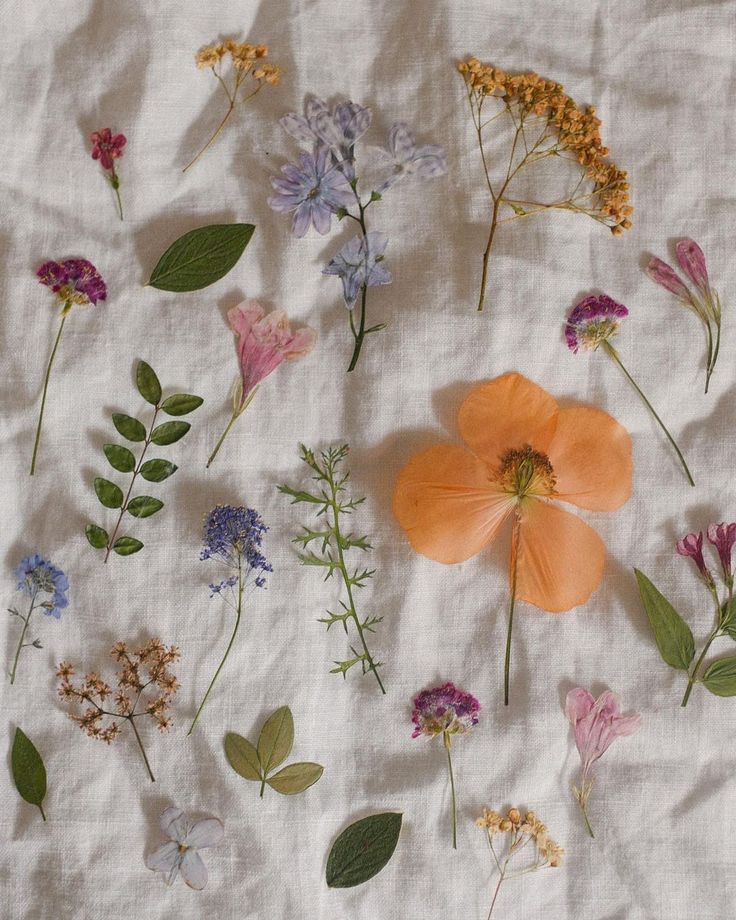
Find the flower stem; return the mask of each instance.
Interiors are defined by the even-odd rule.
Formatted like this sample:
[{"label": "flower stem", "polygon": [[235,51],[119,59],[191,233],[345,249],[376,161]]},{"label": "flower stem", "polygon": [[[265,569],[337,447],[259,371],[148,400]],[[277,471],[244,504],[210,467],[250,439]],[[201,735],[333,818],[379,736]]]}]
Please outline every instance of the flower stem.
[{"label": "flower stem", "polygon": [[235,105],[235,99],[231,99],[229,107],[224,117],[208,141],[195,157],[183,168],[182,172],[184,173],[199,160],[206,151],[215,141],[223,129],[234,109]]},{"label": "flower stem", "polygon": [[238,599],[235,625],[229,642],[224,655],[211,681],[187,734],[188,736],[192,734],[195,728],[203,709],[219,675],[224,666],[235,640],[241,620],[242,608],[242,603],[244,588],[242,568],[242,561],[240,557],[238,559]]},{"label": "flower stem", "polygon": [[512,534],[511,557],[511,595],[508,622],[504,672],[504,705],[509,706],[510,661],[511,657],[511,643],[516,594],[518,559],[518,545],[520,530],[520,518],[517,513],[514,524],[514,529]]},{"label": "flower stem", "polygon": [[694,684],[697,680],[697,676],[703,661],[713,641],[720,634],[720,624],[718,624],[709,637],[699,657],[693,670],[689,676],[688,683],[681,705],[683,707],[687,706]]},{"label": "flower stem", "polygon": [[486,289],[489,260],[498,223],[498,212],[501,200],[498,197],[494,202],[492,214],[492,218],[488,240],[483,256],[483,260],[479,299],[477,307],[478,312],[483,312]]},{"label": "flower stem", "polygon": [[16,651],[10,678],[10,685],[14,684],[20,654],[24,644],[24,640],[30,620],[31,615],[34,609],[34,605],[32,600],[27,616],[24,621],[24,625],[20,637]]},{"label": "flower stem", "polygon": [[691,486],[695,485],[694,481],[683,455],[674,439],[649,401],[623,364],[616,350],[608,341],[603,341],[603,346],[609,355],[618,365],[651,412],[674,449],[678,457],[689,482]]},{"label": "flower stem", "polygon": [[501,885],[504,880],[505,876],[505,872],[506,866],[504,868],[499,878],[490,907],[487,917],[490,920],[499,892]]},{"label": "flower stem", "polygon": [[155,783],[155,778],[153,774],[139,733],[135,724],[133,716],[129,716],[128,719],[135,735],[138,744],[143,757],[146,768],[151,781]]},{"label": "flower stem", "polygon": [[47,819],[42,806],[39,802],[38,807],[40,811],[43,821],[46,823]]},{"label": "flower stem", "polygon": [[587,812],[586,807],[579,798],[578,802],[585,821],[586,827],[589,834],[591,838],[595,838],[595,835],[591,826]]},{"label": "flower stem", "polygon": [[716,321],[716,334],[715,343],[707,369],[706,378],[705,393],[707,393],[709,387],[710,379],[715,368],[720,346],[721,328],[720,316]]},{"label": "flower stem", "polygon": [[449,734],[446,730],[443,734],[443,740],[447,755],[449,775],[451,788],[452,804],[452,844],[454,849],[457,849],[457,814],[456,793],[453,769],[451,755],[451,743]]},{"label": "flower stem", "polygon": [[238,417],[239,413],[234,411],[232,416],[225,429],[219,439],[206,464],[206,468],[209,468],[216,457],[225,439],[232,427]]},{"label": "flower stem", "polygon": [[359,359],[365,335],[367,288],[367,285],[363,285],[361,294],[360,319],[358,328],[356,331],[351,311],[350,315],[351,327],[355,340],[355,344],[350,363],[348,368],[348,372],[353,371],[357,364]]},{"label": "flower stem", "polygon": [[114,186],[115,196],[116,194],[117,205],[120,219],[122,222],[124,218],[123,215],[123,207],[121,198],[118,186]]},{"label": "flower stem", "polygon": [[47,367],[44,382],[41,405],[35,438],[31,466],[30,471],[30,475],[34,475],[41,434],[45,406],[48,388],[52,367],[60,341],[66,319],[67,313],[63,313],[59,328]]}]

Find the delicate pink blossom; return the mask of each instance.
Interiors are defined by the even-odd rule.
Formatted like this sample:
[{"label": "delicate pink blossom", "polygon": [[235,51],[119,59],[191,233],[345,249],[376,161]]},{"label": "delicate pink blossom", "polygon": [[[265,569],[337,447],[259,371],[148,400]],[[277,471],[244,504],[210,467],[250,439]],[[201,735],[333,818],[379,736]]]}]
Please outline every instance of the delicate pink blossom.
[{"label": "delicate pink blossom", "polygon": [[123,156],[123,149],[127,141],[126,137],[121,133],[113,136],[110,128],[105,128],[92,133],[90,138],[93,145],[91,156],[95,160],[99,160],[101,165],[105,170],[115,172],[114,160]]},{"label": "delicate pink blossom", "polygon": [[676,255],[681,268],[692,282],[706,294],[709,288],[709,282],[704,253],[697,243],[693,239],[686,238],[678,241],[676,245]]},{"label": "delicate pink blossom", "polygon": [[710,524],[707,529],[707,535],[709,542],[715,546],[719,556],[723,570],[724,576],[728,584],[732,583],[732,552],[733,548],[736,543],[736,523],[720,523],[718,524]]},{"label": "delicate pink blossom", "polygon": [[711,574],[708,569],[703,556],[703,532],[689,533],[679,540],[676,545],[676,550],[679,555],[693,559],[703,579],[708,585],[712,586],[714,582]]},{"label": "delicate pink blossom", "polygon": [[653,257],[647,266],[646,273],[652,280],[672,293],[684,302],[690,304],[691,300],[690,292],[687,287],[681,280],[675,271],[666,263],[659,258]]}]

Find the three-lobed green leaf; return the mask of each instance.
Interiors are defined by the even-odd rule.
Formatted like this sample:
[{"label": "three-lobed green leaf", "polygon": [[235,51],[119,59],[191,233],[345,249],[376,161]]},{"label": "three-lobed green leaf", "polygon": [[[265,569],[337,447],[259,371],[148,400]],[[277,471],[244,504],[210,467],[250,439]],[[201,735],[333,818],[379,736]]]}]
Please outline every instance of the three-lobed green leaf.
[{"label": "three-lobed green leaf", "polygon": [[174,443],[179,440],[187,434],[191,427],[189,422],[172,421],[161,424],[152,430],[150,441],[158,446],[164,446]]},{"label": "three-lobed green leaf", "polygon": [[253,224],[221,224],[200,227],[185,234],[174,242],[161,257],[152,273],[148,284],[156,289],[173,292],[188,292],[201,289],[210,285],[226,275],[236,264],[250,240],[255,229]]},{"label": "three-lobed green leaf", "polygon": [[118,432],[129,441],[138,442],[144,441],[146,437],[146,430],[143,424],[137,419],[122,413],[114,413],[112,417],[113,423]]},{"label": "three-lobed green leaf", "polygon": [[141,359],[138,363],[136,371],[136,384],[140,394],[146,401],[157,407],[162,395],[162,389],[158,378],[152,367]]},{"label": "three-lobed green leaf", "polygon": [[641,571],[634,569],[639,587],[640,595],[654,633],[656,642],[661,656],[666,663],[674,668],[687,671],[693,659],[695,652],[694,640],[691,630],[676,610]]},{"label": "three-lobed green leaf", "polygon": [[113,510],[122,506],[124,498],[122,490],[115,484],[110,481],[100,477],[94,479],[94,488],[98,498],[102,505]]},{"label": "three-lobed green leaf", "polygon": [[402,823],[402,813],[387,812],[369,816],[350,825],[337,837],[329,853],[326,870],[327,885],[332,888],[342,888],[353,887],[365,882],[382,870],[391,858],[397,845]]},{"label": "three-lobed green leaf", "polygon": [[11,754],[12,775],[18,792],[25,801],[38,807],[44,820],[46,820],[42,805],[47,791],[47,776],[42,757],[32,742],[18,726],[14,738]]},{"label": "three-lobed green leaf", "polygon": [[702,678],[703,685],[714,695],[725,697],[736,695],[736,657],[726,657],[715,661],[708,667]]},{"label": "three-lobed green leaf", "polygon": [[171,416],[181,416],[190,413],[202,405],[203,399],[197,396],[190,394],[174,394],[166,399],[161,405],[161,410]]}]

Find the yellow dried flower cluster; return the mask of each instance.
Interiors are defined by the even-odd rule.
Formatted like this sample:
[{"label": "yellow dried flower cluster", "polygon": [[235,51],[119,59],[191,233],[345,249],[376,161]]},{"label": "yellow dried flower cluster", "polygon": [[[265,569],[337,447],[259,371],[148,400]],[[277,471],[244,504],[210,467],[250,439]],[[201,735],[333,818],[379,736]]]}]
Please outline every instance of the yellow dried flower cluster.
[{"label": "yellow dried flower cluster", "polygon": [[233,67],[242,74],[250,72],[256,81],[262,81],[272,85],[277,85],[280,81],[281,71],[277,65],[262,62],[268,55],[268,47],[264,45],[254,45],[247,43],[239,43],[230,38],[222,42],[202,48],[196,55],[197,66],[201,69],[215,68],[226,55],[230,55]]},{"label": "yellow dried flower cluster", "polygon": [[496,96],[509,106],[517,104],[522,115],[531,114],[548,119],[548,123],[557,129],[561,146],[571,151],[593,183],[599,202],[598,211],[617,237],[630,227],[633,210],[629,200],[628,174],[606,159],[609,152],[602,142],[600,134],[601,120],[596,116],[594,107],[579,108],[573,99],[565,93],[562,85],[545,79],[532,72],[509,77],[502,69],[483,64],[475,57],[456,65],[470,91],[479,97]]},{"label": "yellow dried flower cluster", "polygon": [[511,854],[529,840],[533,840],[542,862],[538,864],[538,869],[545,866],[558,867],[562,864],[564,849],[549,837],[546,826],[539,820],[534,812],[528,812],[523,816],[519,808],[511,808],[504,817],[495,811],[484,808],[482,815],[475,822],[477,827],[485,829],[491,839],[496,834],[510,834],[509,853]]}]

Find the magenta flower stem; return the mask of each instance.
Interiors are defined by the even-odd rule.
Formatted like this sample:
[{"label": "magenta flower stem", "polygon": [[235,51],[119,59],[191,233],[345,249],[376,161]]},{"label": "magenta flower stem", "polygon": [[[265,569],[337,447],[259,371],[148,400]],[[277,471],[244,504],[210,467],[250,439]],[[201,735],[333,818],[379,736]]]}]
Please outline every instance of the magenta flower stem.
[{"label": "magenta flower stem", "polygon": [[[34,475],[41,434],[44,413],[49,382],[52,368],[66,319],[68,313],[63,313],[61,321],[48,364],[45,376],[42,397],[41,405],[35,438],[31,465],[30,472],[30,476]],[[66,304],[64,310],[68,308],[70,304]]]},{"label": "magenta flower stem", "polygon": [[611,345],[609,341],[605,340],[601,343],[606,351],[623,372],[652,414],[674,449],[691,486],[695,485],[694,481],[683,455],[674,439],[653,407],[641,389],[623,364],[615,348]]},{"label": "magenta flower stem", "polygon": [[443,734],[443,741],[447,754],[449,776],[451,788],[452,808],[452,844],[454,849],[457,849],[457,813],[456,792],[453,769],[451,754],[451,741],[450,736],[446,730]]}]

